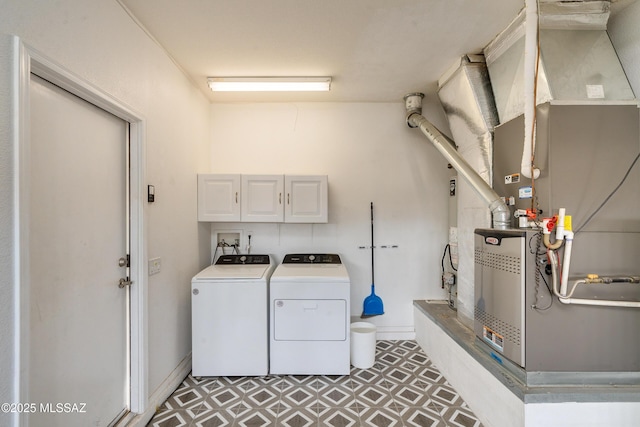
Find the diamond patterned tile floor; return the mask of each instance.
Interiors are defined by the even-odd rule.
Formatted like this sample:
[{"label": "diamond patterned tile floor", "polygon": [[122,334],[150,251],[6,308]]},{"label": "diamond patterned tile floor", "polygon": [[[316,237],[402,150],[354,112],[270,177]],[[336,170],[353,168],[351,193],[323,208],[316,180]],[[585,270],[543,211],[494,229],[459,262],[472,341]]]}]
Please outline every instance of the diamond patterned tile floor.
[{"label": "diamond patterned tile floor", "polygon": [[376,362],[372,368],[365,370],[353,368],[349,376],[288,376],[244,377],[213,377],[197,379],[189,375],[160,408],[147,426],[157,427],[211,427],[218,426],[241,427],[277,426],[290,427],[322,426],[339,427],[364,426],[386,427],[399,426],[440,427],[482,427],[480,422],[463,400],[432,363],[414,340],[395,341],[383,340],[376,343]]}]

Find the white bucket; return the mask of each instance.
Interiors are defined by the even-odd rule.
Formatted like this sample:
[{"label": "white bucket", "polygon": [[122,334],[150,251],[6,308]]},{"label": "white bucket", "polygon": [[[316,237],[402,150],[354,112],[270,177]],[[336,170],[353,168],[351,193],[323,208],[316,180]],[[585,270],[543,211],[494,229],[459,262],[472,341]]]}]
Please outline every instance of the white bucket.
[{"label": "white bucket", "polygon": [[372,367],[375,361],[376,339],[376,333],[377,329],[375,325],[367,322],[356,322],[351,324],[350,332],[350,347],[351,363],[354,367],[362,369],[367,369]]}]

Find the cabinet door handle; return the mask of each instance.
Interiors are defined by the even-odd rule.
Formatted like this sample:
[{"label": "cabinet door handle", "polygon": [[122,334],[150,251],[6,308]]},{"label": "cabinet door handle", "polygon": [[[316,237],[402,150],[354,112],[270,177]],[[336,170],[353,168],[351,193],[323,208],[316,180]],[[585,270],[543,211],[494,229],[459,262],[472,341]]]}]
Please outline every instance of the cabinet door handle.
[{"label": "cabinet door handle", "polygon": [[279,204],[282,204],[282,193],[279,193]]},{"label": "cabinet door handle", "polygon": [[238,192],[235,192],[235,202],[237,205],[238,201]]},{"label": "cabinet door handle", "polygon": [[291,204],[290,203],[290,193],[287,193],[287,205]]}]

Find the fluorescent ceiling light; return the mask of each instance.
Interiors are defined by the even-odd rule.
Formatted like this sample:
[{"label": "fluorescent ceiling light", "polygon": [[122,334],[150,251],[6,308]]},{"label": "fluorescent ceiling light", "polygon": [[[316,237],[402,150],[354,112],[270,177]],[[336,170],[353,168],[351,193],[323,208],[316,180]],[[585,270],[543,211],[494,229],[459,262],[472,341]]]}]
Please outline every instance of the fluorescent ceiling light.
[{"label": "fluorescent ceiling light", "polygon": [[212,91],[330,91],[331,77],[209,77],[208,84]]}]

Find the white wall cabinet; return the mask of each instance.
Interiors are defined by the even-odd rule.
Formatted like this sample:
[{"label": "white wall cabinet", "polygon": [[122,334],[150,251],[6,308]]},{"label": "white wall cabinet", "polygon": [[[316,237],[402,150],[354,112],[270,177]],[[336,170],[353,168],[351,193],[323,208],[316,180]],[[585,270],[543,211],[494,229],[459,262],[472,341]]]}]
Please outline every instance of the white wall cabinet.
[{"label": "white wall cabinet", "polygon": [[285,222],[294,223],[328,223],[328,181],[327,176],[323,176],[285,175],[284,189],[285,197],[285,202],[284,218]]},{"label": "white wall cabinet", "polygon": [[238,222],[241,218],[240,202],[241,176],[234,174],[229,175],[219,174],[198,174],[198,221],[207,222]]},{"label": "white wall cabinet", "polygon": [[328,223],[328,179],[326,175],[232,175],[206,174],[198,176],[198,220],[206,222],[278,222],[301,223]]},{"label": "white wall cabinet", "polygon": [[242,189],[241,222],[282,222],[284,217],[283,193],[284,189],[284,177],[281,175],[242,175]]}]

